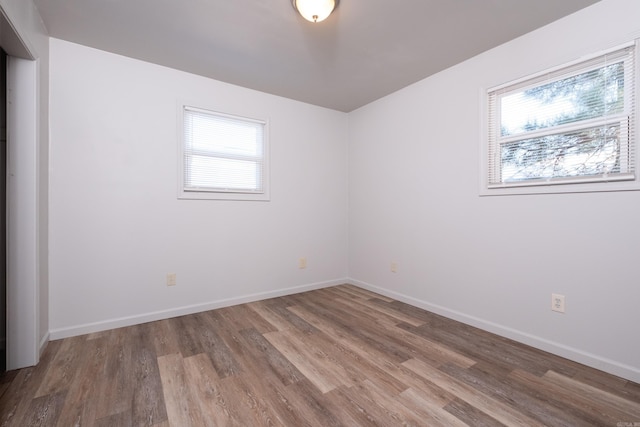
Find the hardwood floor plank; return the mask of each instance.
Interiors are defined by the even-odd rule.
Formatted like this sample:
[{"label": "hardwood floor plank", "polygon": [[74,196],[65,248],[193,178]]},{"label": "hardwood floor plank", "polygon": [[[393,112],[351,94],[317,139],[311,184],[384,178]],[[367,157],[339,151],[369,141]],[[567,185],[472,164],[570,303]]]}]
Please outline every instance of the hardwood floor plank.
[{"label": "hardwood floor plank", "polygon": [[220,381],[222,388],[224,394],[229,397],[228,401],[234,406],[233,413],[242,418],[240,426],[263,426],[286,425],[273,406],[269,404],[267,397],[257,392],[252,383],[239,376],[228,377]]},{"label": "hardwood floor plank", "polygon": [[543,352],[502,337],[497,337],[473,327],[459,323],[453,323],[440,319],[436,322],[441,326],[435,326],[431,324],[426,324],[420,327],[416,327],[406,324],[399,324],[397,327],[437,342],[449,348],[455,348],[458,353],[473,360],[482,361],[500,366],[506,369],[518,368],[540,376],[550,369],[556,369],[570,376],[575,374],[575,368],[560,358],[550,355],[542,358]]},{"label": "hardwood floor plank", "polygon": [[481,362],[469,369],[465,369],[452,365],[443,365],[440,370],[484,394],[500,401],[546,425],[552,425],[556,427],[573,427],[581,424],[581,420],[565,408],[561,403],[554,400],[552,395],[545,393],[538,393],[538,390],[524,387],[521,383],[515,381],[503,370],[498,370]]},{"label": "hardwood floor plank", "polygon": [[337,345],[323,333],[319,331],[312,334],[306,334],[301,331],[293,329],[285,332],[286,334],[293,338],[304,350],[305,355],[310,359],[315,360],[317,364],[322,366],[334,376],[340,384],[348,387],[367,378],[366,376],[359,372],[359,369],[353,365],[352,360],[349,356],[351,354],[341,346]]},{"label": "hardwood floor plank", "polygon": [[396,369],[396,362],[395,358],[391,358],[376,348],[369,347],[367,343],[354,338],[348,331],[344,331],[339,325],[334,325],[330,320],[317,316],[304,308],[296,306],[292,306],[288,309],[293,311],[313,324],[344,349],[344,352],[348,354],[358,365],[361,371],[368,376],[375,376],[385,381],[388,386],[394,388],[399,392],[407,388],[404,384],[388,372]]},{"label": "hardwood floor plank", "polygon": [[227,307],[216,310],[217,315],[223,320],[226,328],[235,332],[241,331],[241,330],[252,327],[251,319],[246,317],[243,312],[242,314],[240,311],[244,311],[243,308],[245,306],[234,306],[230,307]]},{"label": "hardwood floor plank", "polygon": [[[414,326],[419,326],[425,323],[408,315],[389,307],[385,300],[379,300],[380,295],[364,294],[367,296],[356,296],[349,288],[341,287],[336,287],[322,290],[329,294],[327,298],[334,302],[338,300],[349,306],[354,305],[368,308],[379,315],[383,315],[397,323],[408,323]],[[380,304],[376,302],[383,302],[386,304]]]},{"label": "hardwood floor plank", "polygon": [[96,418],[96,414],[100,397],[95,387],[95,383],[103,381],[102,373],[104,370],[107,354],[107,344],[108,339],[106,334],[102,334],[91,339],[87,339],[83,346],[82,352],[83,356],[76,367],[77,373],[74,380],[68,390],[64,404],[58,422],[61,425],[74,426],[91,425]]},{"label": "hardwood floor plank", "polygon": [[371,397],[388,411],[390,410],[396,413],[396,418],[400,418],[403,424],[420,425],[440,425],[453,426],[462,424],[448,413],[436,405],[424,404],[426,401],[415,390],[411,389],[404,390],[399,396],[389,392],[388,388],[378,386],[374,381],[364,380],[363,385],[368,391]]},{"label": "hardwood floor plank", "polygon": [[181,354],[185,357],[189,357],[201,353],[205,351],[201,338],[200,333],[202,329],[199,320],[194,314],[190,316],[182,316],[171,319],[172,328],[176,331],[180,331],[176,335]]},{"label": "hardwood floor plank", "polygon": [[314,354],[321,362],[329,365],[329,369],[333,371],[337,371],[337,375],[342,378],[342,385],[349,386],[361,381],[371,376],[374,371],[369,371],[365,372],[361,357],[359,357],[353,352],[336,341],[325,333],[319,330],[311,334],[305,334],[301,331],[291,330],[287,331],[297,338],[306,349]]},{"label": "hardwood floor plank", "polygon": [[428,396],[430,403],[439,407],[443,407],[452,401],[456,399],[456,395],[449,392],[439,387],[427,379],[402,365],[393,371],[393,375],[404,383],[408,387],[399,394],[401,394],[410,389],[412,389],[423,396]]},{"label": "hardwood floor plank", "polygon": [[236,416],[229,406],[228,399],[222,392],[219,383],[220,378],[213,366],[210,359],[207,354],[203,353],[184,359],[185,381],[193,391],[194,399],[199,411],[202,413],[202,417],[211,425],[215,426],[236,425],[241,425],[241,420],[235,418]]},{"label": "hardwood floor plank", "polygon": [[170,425],[184,427],[194,426],[194,427],[207,425],[206,420],[199,406],[198,399],[192,395],[191,387],[187,379],[183,363],[183,359],[181,354],[170,354],[158,358],[158,363],[167,415]]},{"label": "hardwood floor plank", "polygon": [[100,331],[92,333],[86,335],[86,340],[92,340],[105,337],[110,335],[110,330],[107,329],[107,330]]},{"label": "hardwood floor plank", "polygon": [[640,420],[640,406],[637,402],[633,402],[606,391],[564,376],[555,372],[550,370],[543,375],[543,379],[555,385],[563,388],[574,394],[579,395],[584,399],[590,401],[593,408],[597,408],[601,411],[612,408],[619,412],[627,415],[627,419],[635,419]]},{"label": "hardwood floor plank", "polygon": [[133,390],[131,414],[133,424],[137,426],[151,426],[168,420],[162,389],[162,383],[154,342],[150,333],[151,329],[147,323],[134,329],[132,336],[132,355],[131,359],[132,367]]},{"label": "hardwood floor plank", "polygon": [[439,426],[446,427],[462,427],[467,425],[461,420],[427,397],[427,395],[418,392],[411,387],[400,394],[401,402],[406,406],[410,408],[421,416],[420,421],[426,425],[435,427]]},{"label": "hardwood floor plank", "polygon": [[246,340],[248,352],[252,356],[246,365],[251,365],[256,367],[258,373],[271,372],[279,381],[282,385],[286,386],[297,383],[303,379],[304,375],[280,352],[271,344],[265,336],[254,329],[247,329],[240,332],[241,336]]},{"label": "hardwood floor plank", "polygon": [[558,386],[547,380],[534,375],[528,372],[516,369],[508,375],[511,377],[533,389],[538,389],[542,393],[547,393],[562,402],[565,411],[569,412],[580,419],[585,421],[586,425],[615,425],[619,422],[626,419],[626,414],[620,412],[610,407],[604,411],[599,408],[593,408],[591,400],[568,390],[562,386]]},{"label": "hardwood floor plank", "polygon": [[348,389],[349,393],[353,400],[358,402],[359,407],[363,408],[377,420],[386,422],[386,425],[408,425],[415,426],[419,425],[417,417],[399,402],[396,395],[380,392],[379,388],[369,381],[366,380]]},{"label": "hardwood floor plank", "polygon": [[424,323],[422,320],[406,314],[401,311],[394,308],[388,305],[384,305],[376,303],[376,301],[371,299],[366,299],[368,300],[359,301],[360,304],[367,306],[372,309],[380,312],[386,315],[396,319],[399,323],[401,322],[409,324],[417,327],[423,325]]},{"label": "hardwood floor plank", "polygon": [[361,304],[357,298],[353,299],[347,299],[340,297],[334,299],[333,303],[339,306],[343,306],[343,310],[352,311],[357,312],[359,316],[386,328],[394,328],[400,321],[396,318],[385,313],[377,310],[365,304]]},{"label": "hardwood floor plank", "polygon": [[[385,355],[386,358],[390,358],[397,362],[401,362],[411,358],[411,353],[402,348],[402,344],[397,343],[391,343],[386,340],[380,340],[378,336],[379,329],[369,323],[363,321],[355,315],[340,309],[325,299],[316,297],[312,301],[306,300],[300,300],[299,306],[317,318],[322,318],[331,323],[332,327],[335,331],[340,330],[344,334],[348,335],[351,339],[355,339],[362,343],[369,348],[373,349]],[[289,311],[294,311],[293,307],[289,307]]]},{"label": "hardwood floor plank", "polygon": [[414,371],[439,387],[455,395],[460,399],[506,425],[513,426],[543,426],[543,424],[508,406],[486,395],[419,360],[412,359],[403,363],[404,366]]},{"label": "hardwood floor plank", "polygon": [[125,411],[123,412],[114,414],[98,419],[94,425],[96,427],[116,427],[114,426],[123,427],[134,427],[130,411]]},{"label": "hardwood floor plank", "polygon": [[14,379],[8,392],[5,393],[0,401],[0,426],[19,426],[22,422],[32,399],[40,383],[32,380],[36,367],[21,369]]},{"label": "hardwood floor plank", "polygon": [[241,315],[248,319],[248,327],[244,329],[256,329],[260,334],[264,333],[271,332],[279,330],[278,329],[254,310],[251,306],[247,305],[240,305],[237,310],[242,310]]},{"label": "hardwood floor plank", "polygon": [[399,320],[366,305],[361,305],[356,301],[343,301],[337,298],[334,302],[337,304],[344,304],[350,312],[357,313],[358,317],[369,320],[378,324],[381,332],[384,331],[384,336],[391,340],[395,339],[399,339],[411,353],[414,357],[419,354],[420,357],[431,362],[436,366],[445,363],[456,363],[463,367],[469,367],[476,363],[476,361],[454,351],[449,348],[398,327]]},{"label": "hardwood floor plank", "polygon": [[[418,336],[399,329],[394,325],[385,328],[383,324],[378,324],[368,315],[359,310],[360,306],[356,303],[350,302],[343,309],[334,299],[334,305],[330,307],[325,306],[334,313],[338,312],[344,315],[346,325],[353,326],[350,335],[357,334],[365,338],[367,343],[372,342],[371,338],[375,338],[375,345],[380,346],[383,342],[386,349],[404,358],[421,357],[437,364],[454,359],[466,367],[476,362],[441,346],[431,345],[430,341]],[[326,304],[322,301],[314,300],[320,305]],[[291,306],[289,310],[293,309],[297,306]],[[357,332],[352,330],[357,327]]]},{"label": "hardwood floor plank", "polygon": [[348,426],[367,426],[386,427],[395,424],[390,424],[389,420],[386,414],[379,409],[376,405],[373,405],[356,392],[352,390],[341,387],[331,391],[327,394],[332,400],[341,402],[341,409],[346,414],[345,418],[353,420],[355,422],[344,424]]},{"label": "hardwood floor plank", "polygon": [[388,306],[406,315],[421,321],[425,325],[436,326],[435,322],[438,321],[440,326],[447,325],[450,321],[450,320],[440,315],[427,311],[415,306],[396,300],[385,300],[378,298],[376,300],[377,304]]},{"label": "hardwood floor plank", "polygon": [[130,412],[134,385],[131,379],[132,366],[131,355],[131,334],[135,327],[129,327],[112,330],[108,336],[107,344],[109,348],[102,373],[102,380],[98,383],[99,391],[99,398],[97,403],[96,414],[97,418],[102,418],[119,413]]},{"label": "hardwood floor plank", "polygon": [[[304,379],[303,375],[259,333],[251,327],[237,332],[225,330],[222,334],[225,341],[233,342],[233,347],[237,362],[241,368],[237,375],[238,381],[230,381],[227,387],[231,387],[231,392],[238,393],[238,387],[246,390],[246,383],[250,384],[252,390],[255,395],[264,397],[264,404],[274,411],[275,417],[280,419],[288,425],[303,425],[303,420],[299,418],[298,412],[292,409],[284,395],[285,384],[292,382],[296,383]],[[221,380],[220,384],[226,384],[226,380]]]},{"label": "hardwood floor plank", "polygon": [[224,319],[211,312],[198,313],[198,317],[202,324],[202,328],[200,338],[206,340],[202,348],[209,354],[215,370],[221,378],[224,378],[238,374],[242,371],[237,361],[233,351],[221,335],[226,330],[227,326]]},{"label": "hardwood floor plank", "polygon": [[86,337],[81,336],[79,337],[73,337],[63,342],[53,359],[51,369],[49,369],[41,385],[36,393],[35,397],[39,397],[67,390],[78,373],[77,366],[83,362],[81,360],[84,355],[80,348],[86,343]]},{"label": "hardwood floor plank", "polygon": [[0,398],[1,400],[4,394],[9,388],[11,386],[11,382],[0,382]]},{"label": "hardwood floor plank", "polygon": [[271,302],[269,305],[271,311],[275,313],[281,317],[289,326],[286,330],[297,330],[302,332],[306,334],[313,334],[318,330],[311,324],[295,314],[295,313],[288,309],[292,306],[289,304],[278,304],[275,302]]},{"label": "hardwood floor plank", "polygon": [[[629,381],[624,380],[626,384],[623,391],[620,392],[623,393],[623,397],[627,398],[633,401],[640,401],[640,384]],[[605,372],[597,371],[598,375],[608,375]]]},{"label": "hardwood floor plank", "polygon": [[466,402],[459,399],[455,399],[443,409],[450,413],[466,425],[476,427],[505,427],[505,424],[502,423]]},{"label": "hardwood floor plank", "polygon": [[355,286],[355,285],[346,284],[338,287],[334,287],[334,289],[337,289],[343,292],[347,292],[365,299],[378,299],[387,302],[393,302],[394,300],[392,299],[366,289]]},{"label": "hardwood floor plank", "polygon": [[327,368],[324,364],[320,363],[305,349],[303,344],[290,335],[287,331],[279,331],[265,334],[265,338],[281,353],[307,378],[316,386],[321,393],[325,393],[343,384],[341,379]]},{"label": "hardwood floor plank", "polygon": [[443,364],[454,364],[462,368],[470,368],[478,362],[455,351],[448,347],[431,340],[409,333],[399,328],[395,328],[393,331],[397,337],[416,349],[416,357],[435,366],[439,366]]},{"label": "hardwood floor plank", "polygon": [[287,386],[278,393],[277,398],[287,407],[289,411],[295,412],[300,420],[298,424],[287,424],[298,426],[330,426],[334,427],[359,425],[344,410],[343,406],[337,403],[327,394],[313,392],[315,387],[311,382],[306,379],[302,380],[294,384]]},{"label": "hardwood floor plank", "polygon": [[34,427],[56,425],[66,396],[66,390],[54,393],[37,397],[32,400],[27,412],[29,415],[27,416],[25,426]]},{"label": "hardwood floor plank", "polygon": [[[294,384],[305,379],[303,374],[269,343],[264,336],[258,337],[255,329],[251,328],[237,331],[223,327],[220,331],[221,337],[233,352],[240,367],[240,372],[233,376],[236,380],[227,380],[232,377],[222,379],[221,384],[228,389],[231,394],[249,399],[242,405],[234,399],[235,410],[241,410],[248,414],[260,414],[260,407],[266,405],[273,411],[269,419],[277,418],[287,425],[304,425],[303,420],[299,416],[297,411],[293,411],[283,391],[288,380],[295,381]],[[251,396],[269,396],[255,403]],[[243,425],[252,425],[253,419],[249,418]],[[267,350],[270,360],[266,360],[263,350]],[[247,412],[246,405],[251,408],[252,412]]]},{"label": "hardwood floor plank", "polygon": [[21,426],[25,425],[24,420],[31,402],[43,382],[53,360],[62,344],[61,340],[56,342],[49,343],[42,356],[40,362],[37,366],[23,369],[16,373],[12,381],[11,386],[4,394],[0,400],[0,426]]},{"label": "hardwood floor plank", "polygon": [[155,352],[158,357],[170,354],[180,353],[180,346],[177,337],[179,333],[172,328],[173,323],[172,319],[165,319],[165,320],[147,323],[147,330],[150,336],[153,337]]},{"label": "hardwood floor plank", "polygon": [[640,385],[632,383],[622,378],[615,376],[594,369],[586,368],[581,366],[577,368],[577,373],[571,378],[594,387],[608,392],[631,401],[640,401]]},{"label": "hardwood floor plank", "polygon": [[612,426],[640,422],[640,385],[593,369],[351,285],[342,285],[154,322],[50,342],[38,366],[0,375],[0,427],[60,426],[151,426],[162,427],[215,426],[288,426],[294,427],[415,425],[420,426],[551,426],[555,427]]},{"label": "hardwood floor plank", "polygon": [[271,310],[263,300],[258,302],[254,302],[249,304],[250,308],[259,315],[273,327],[274,331],[278,331],[287,330],[293,326],[284,318],[279,314]]}]

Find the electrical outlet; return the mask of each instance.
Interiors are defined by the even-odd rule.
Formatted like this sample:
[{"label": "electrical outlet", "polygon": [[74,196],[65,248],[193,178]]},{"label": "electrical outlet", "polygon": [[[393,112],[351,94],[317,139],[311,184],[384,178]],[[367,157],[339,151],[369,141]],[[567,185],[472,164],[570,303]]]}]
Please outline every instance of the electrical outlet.
[{"label": "electrical outlet", "polygon": [[166,277],[166,280],[167,286],[174,286],[177,284],[177,280],[176,273],[168,273]]},{"label": "electrical outlet", "polygon": [[390,271],[394,273],[398,272],[397,271],[397,263],[395,262],[391,262],[390,267]]},{"label": "electrical outlet", "polygon": [[299,258],[299,269],[305,269],[307,266],[307,261],[306,257],[301,257],[303,258]]},{"label": "electrical outlet", "polygon": [[556,294],[552,294],[551,303],[551,307],[552,311],[563,313],[565,312],[565,297],[564,295]]}]

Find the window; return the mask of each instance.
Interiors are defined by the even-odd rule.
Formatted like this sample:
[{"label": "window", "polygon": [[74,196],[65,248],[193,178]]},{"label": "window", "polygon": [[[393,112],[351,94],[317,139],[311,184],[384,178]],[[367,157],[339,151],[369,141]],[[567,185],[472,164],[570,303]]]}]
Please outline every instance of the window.
[{"label": "window", "polygon": [[[486,186],[488,190],[515,187],[544,186],[567,184],[575,191],[576,185],[617,181],[636,181],[635,136],[635,45],[629,45],[590,59],[564,66],[517,82],[488,90],[488,144],[486,148]],[[614,188],[597,188],[601,190]]]},{"label": "window", "polygon": [[267,182],[268,158],[266,123],[265,121],[234,116],[185,106],[183,110],[183,141],[181,149],[180,198],[205,199],[259,200],[268,200]]}]

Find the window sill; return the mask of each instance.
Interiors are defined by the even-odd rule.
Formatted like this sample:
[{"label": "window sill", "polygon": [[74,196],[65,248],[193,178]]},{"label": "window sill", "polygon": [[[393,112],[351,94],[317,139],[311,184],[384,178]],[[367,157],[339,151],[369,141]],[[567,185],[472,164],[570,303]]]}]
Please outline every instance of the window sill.
[{"label": "window sill", "polygon": [[640,191],[640,182],[636,177],[636,180],[626,181],[602,182],[571,184],[547,184],[507,187],[493,188],[488,188],[484,184],[480,190],[480,196],[494,196],[517,195],[540,194],[584,193],[603,192],[636,191]]},{"label": "window sill", "polygon": [[242,201],[271,201],[268,192],[260,193],[245,193],[223,192],[192,191],[180,190],[178,194],[178,199],[189,200],[219,200]]}]

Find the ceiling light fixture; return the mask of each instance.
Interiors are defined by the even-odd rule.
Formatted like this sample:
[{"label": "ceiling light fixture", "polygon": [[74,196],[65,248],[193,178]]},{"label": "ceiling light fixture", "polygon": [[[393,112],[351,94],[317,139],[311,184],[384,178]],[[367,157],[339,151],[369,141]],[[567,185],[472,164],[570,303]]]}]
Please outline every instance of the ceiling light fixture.
[{"label": "ceiling light fixture", "polygon": [[328,17],[338,5],[339,0],[292,0],[293,7],[299,12],[302,17],[311,22],[317,23],[322,21]]}]

